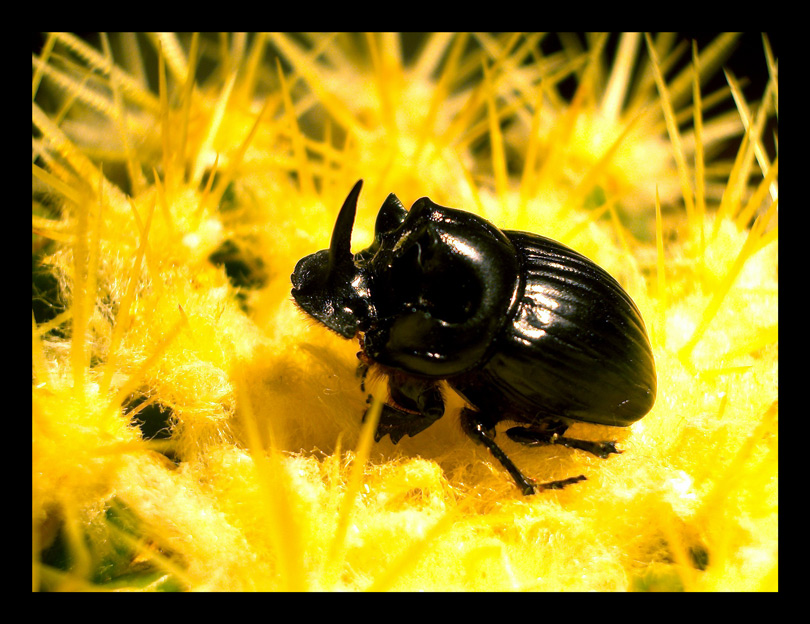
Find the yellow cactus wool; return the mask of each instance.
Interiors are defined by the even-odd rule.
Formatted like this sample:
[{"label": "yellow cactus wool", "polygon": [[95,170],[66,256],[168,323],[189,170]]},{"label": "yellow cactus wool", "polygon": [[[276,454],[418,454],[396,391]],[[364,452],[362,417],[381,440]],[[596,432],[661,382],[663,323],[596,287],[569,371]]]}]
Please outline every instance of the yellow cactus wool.
[{"label": "yellow cactus wool", "polygon": [[[758,58],[768,77],[755,94],[725,65],[740,37],[722,33],[701,46],[668,34],[243,34],[126,33],[86,37],[50,32],[32,58],[33,315],[32,319],[32,590],[257,591],[770,591],[778,589],[778,252],[777,61],[766,35]],[[624,430],[576,422],[567,435],[590,440],[616,440],[623,453],[603,459],[557,445],[529,448],[509,441],[499,427],[498,442],[525,473],[542,482],[585,473],[587,481],[525,497],[485,448],[474,445],[458,426],[461,398],[450,396],[444,417],[418,436],[372,441],[385,386],[383,378],[365,380],[374,400],[365,423],[366,398],[356,374],[358,344],[328,331],[294,307],[289,278],[298,259],[327,246],[336,215],[351,186],[365,179],[353,235],[355,252],[372,242],[375,213],[391,191],[408,207],[420,197],[481,215],[502,228],[535,232],[567,244],[608,270],[632,296],[647,323],[658,373],[658,399],[650,414]]]}]

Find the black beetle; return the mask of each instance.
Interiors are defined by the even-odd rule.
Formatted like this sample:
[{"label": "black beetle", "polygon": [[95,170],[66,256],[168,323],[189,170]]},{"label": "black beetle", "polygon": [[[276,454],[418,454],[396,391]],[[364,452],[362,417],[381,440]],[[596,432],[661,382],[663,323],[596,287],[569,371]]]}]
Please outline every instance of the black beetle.
[{"label": "black beetle", "polygon": [[347,339],[357,336],[361,345],[359,370],[364,378],[371,365],[388,375],[389,394],[375,434],[376,442],[388,433],[393,443],[423,431],[445,413],[440,383],[442,379],[468,402],[461,414],[462,428],[475,442],[485,444],[526,495],[540,488],[560,488],[585,476],[540,484],[524,476],[494,441],[496,423],[505,420],[524,424],[507,430],[508,437],[525,445],[558,444],[584,450],[603,458],[618,452],[614,443],[570,439],[563,435],[573,420],[624,427],[648,414],[656,398],[656,376],[653,355],[642,317],[633,301],[610,275],[584,256],[553,240],[526,232],[502,231],[481,217],[435,204],[421,197],[408,212],[393,193],[386,198],[376,219],[374,243],[354,256],[350,250],[351,236],[362,179],[350,191],[337,218],[329,248],[300,259],[291,277],[293,299],[304,312]]}]

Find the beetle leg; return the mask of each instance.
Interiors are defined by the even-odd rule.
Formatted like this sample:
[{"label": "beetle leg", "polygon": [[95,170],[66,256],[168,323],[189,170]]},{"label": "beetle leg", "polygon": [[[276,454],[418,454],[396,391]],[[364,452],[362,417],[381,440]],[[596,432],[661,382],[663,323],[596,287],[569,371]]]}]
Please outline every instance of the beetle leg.
[{"label": "beetle leg", "polygon": [[485,445],[493,455],[509,473],[524,495],[534,494],[537,490],[556,489],[561,489],[571,484],[586,480],[584,475],[543,483],[539,483],[523,474],[499,446],[494,442],[495,432],[494,423],[490,422],[488,418],[481,413],[469,408],[464,408],[461,413],[461,424],[466,434],[475,442]]},{"label": "beetle leg", "polygon": [[396,444],[406,434],[412,437],[427,428],[444,414],[444,401],[437,382],[401,374],[392,374],[389,378],[389,389],[393,405],[387,403],[383,405],[374,441],[379,442],[385,435],[389,435],[392,442]]},{"label": "beetle leg", "polygon": [[479,412],[465,407],[461,413],[461,425],[466,434],[475,442],[486,446],[492,454],[510,474],[524,495],[530,495],[535,493],[536,482],[524,475],[498,445],[494,442],[495,430],[493,424],[486,422],[486,418]]},{"label": "beetle leg", "polygon": [[359,362],[357,366],[356,372],[356,376],[360,378],[360,387],[362,392],[365,392],[365,381],[370,367],[360,356],[363,352],[357,353]]},{"label": "beetle leg", "polygon": [[[374,363],[373,361],[366,356],[365,352],[361,349],[356,355],[358,362],[356,370],[356,376],[360,378],[360,387],[362,392],[366,392],[365,386],[365,382],[369,372]],[[370,402],[370,396],[367,402]]]},{"label": "beetle leg", "polygon": [[551,426],[514,427],[506,431],[507,435],[514,441],[529,446],[537,446],[547,444],[556,444],[571,448],[582,450],[593,454],[603,459],[607,458],[610,454],[623,452],[616,449],[615,442],[610,441],[596,442],[565,437],[561,435],[567,427]]}]

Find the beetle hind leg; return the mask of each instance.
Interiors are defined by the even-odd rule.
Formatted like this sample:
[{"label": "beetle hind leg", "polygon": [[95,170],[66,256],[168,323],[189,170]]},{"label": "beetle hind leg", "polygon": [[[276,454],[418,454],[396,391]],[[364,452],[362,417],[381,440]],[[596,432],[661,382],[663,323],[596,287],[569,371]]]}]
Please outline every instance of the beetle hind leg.
[{"label": "beetle hind leg", "polygon": [[537,490],[554,489],[561,489],[569,485],[586,479],[585,475],[580,475],[562,480],[540,483],[524,475],[494,440],[495,432],[494,423],[481,413],[465,407],[461,414],[461,424],[465,432],[474,442],[482,444],[488,448],[491,453],[509,473],[524,495],[534,494]]},{"label": "beetle hind leg", "polygon": [[604,459],[611,454],[617,454],[623,452],[616,448],[615,442],[611,441],[596,442],[566,437],[562,435],[568,427],[560,421],[548,421],[539,425],[519,427],[513,427],[506,431],[508,437],[514,441],[527,446],[535,446],[556,444],[585,451]]}]

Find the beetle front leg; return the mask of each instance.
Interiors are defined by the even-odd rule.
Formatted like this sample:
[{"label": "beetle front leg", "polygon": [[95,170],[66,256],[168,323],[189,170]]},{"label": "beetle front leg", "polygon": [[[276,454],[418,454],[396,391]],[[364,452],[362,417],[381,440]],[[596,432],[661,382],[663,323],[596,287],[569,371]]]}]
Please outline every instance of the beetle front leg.
[{"label": "beetle front leg", "polygon": [[623,452],[616,449],[615,442],[611,441],[595,442],[565,437],[561,435],[569,428],[563,423],[555,420],[546,422],[536,426],[514,427],[506,431],[508,437],[514,441],[527,446],[534,446],[556,444],[575,449],[584,450],[605,460],[610,454],[617,454]]},{"label": "beetle front leg", "polygon": [[389,375],[389,390],[392,404],[384,403],[375,435],[375,441],[379,442],[385,435],[389,435],[391,440],[395,444],[407,434],[412,437],[430,426],[444,414],[444,401],[437,382],[432,380],[418,378],[399,373]]},{"label": "beetle front leg", "polygon": [[356,376],[360,378],[360,387],[362,392],[365,392],[365,381],[367,376],[370,369],[370,366],[364,356],[364,353],[361,351],[357,353],[357,357],[359,361],[356,371]]}]

